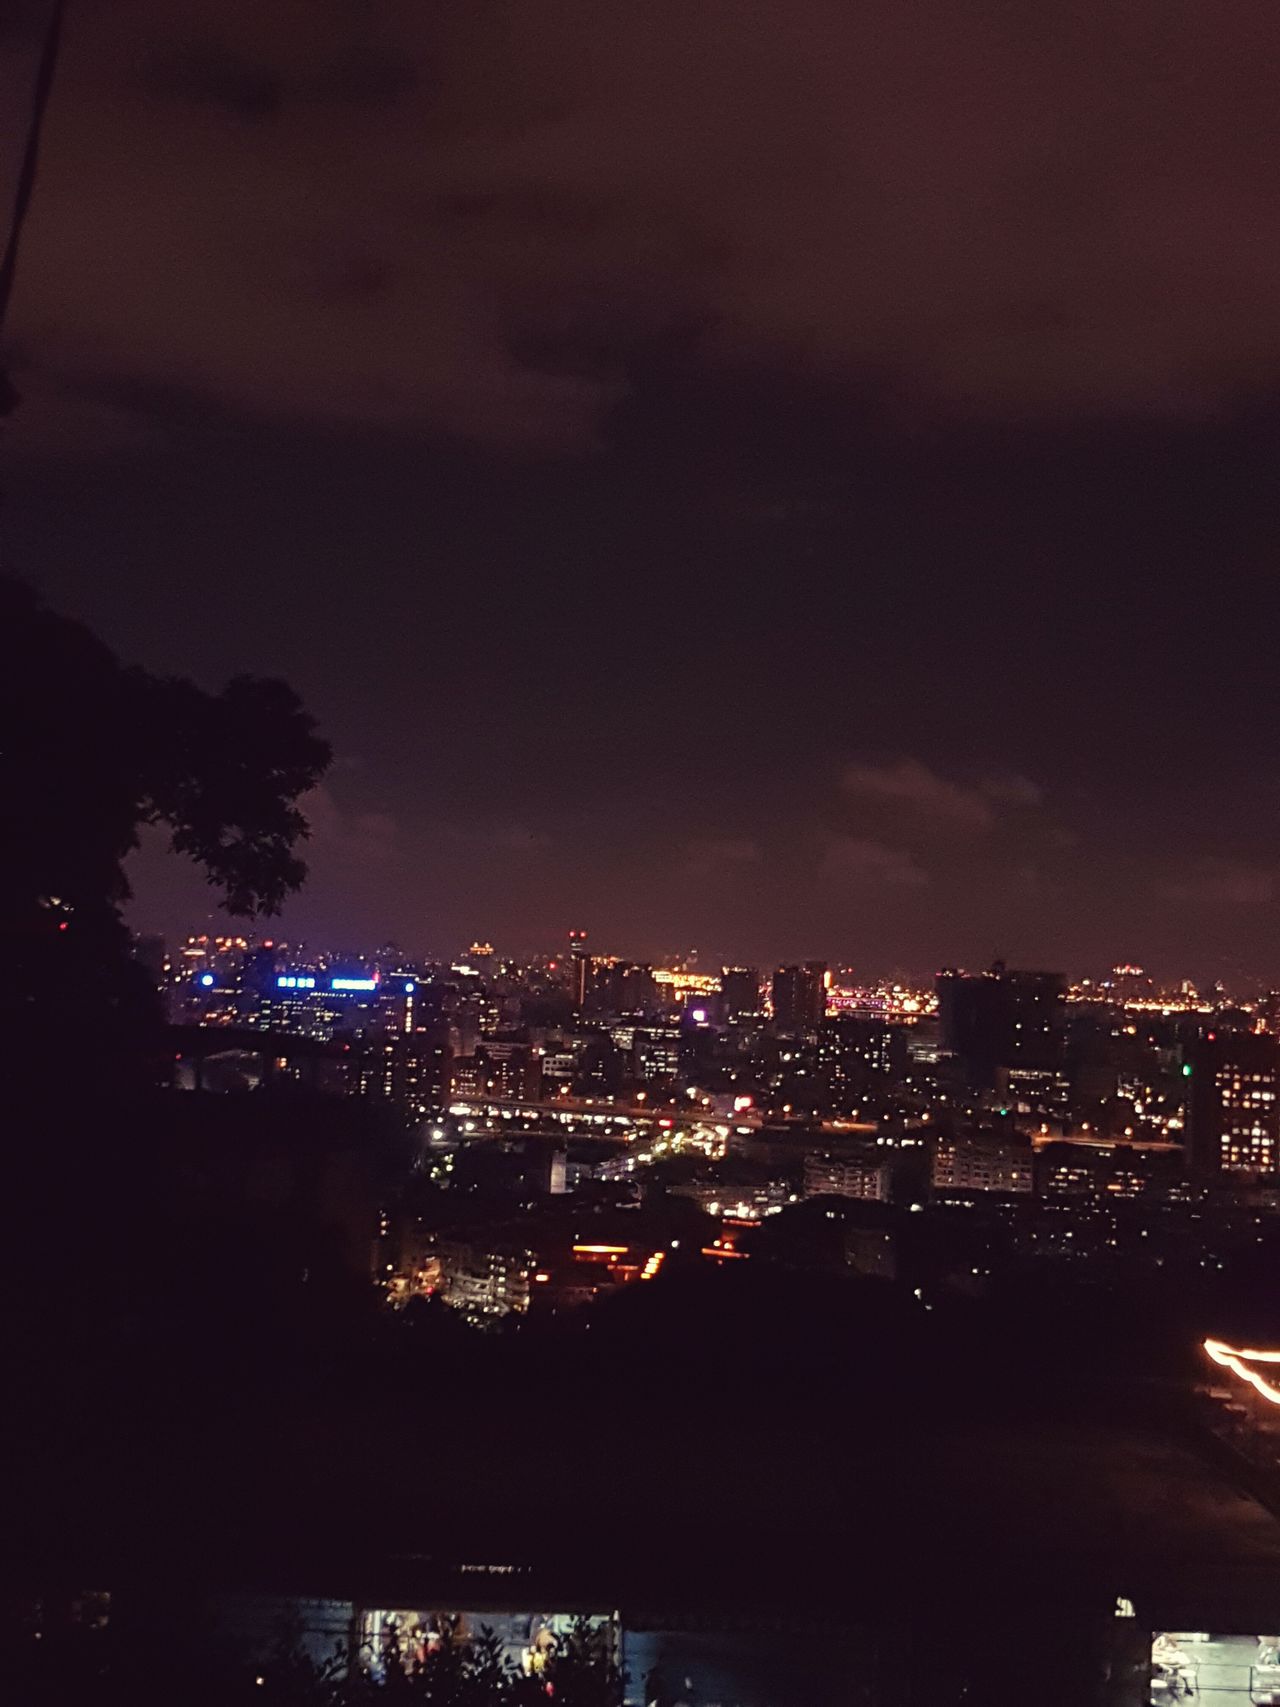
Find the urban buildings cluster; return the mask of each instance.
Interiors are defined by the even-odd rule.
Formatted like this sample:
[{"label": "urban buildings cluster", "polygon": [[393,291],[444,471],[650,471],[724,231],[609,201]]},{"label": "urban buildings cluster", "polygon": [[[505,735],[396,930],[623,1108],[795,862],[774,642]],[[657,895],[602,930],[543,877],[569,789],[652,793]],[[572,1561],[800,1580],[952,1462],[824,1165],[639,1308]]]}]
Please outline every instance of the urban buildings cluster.
[{"label": "urban buildings cluster", "polygon": [[1280,995],[1159,988],[1135,965],[1072,984],[1063,974],[1007,968],[941,971],[929,987],[866,983],[824,963],[703,968],[696,956],[662,967],[593,952],[584,932],[571,932],[563,951],[517,963],[479,942],[449,963],[417,962],[393,946],[355,958],[240,937],[192,937],[173,952],[147,938],[137,948],[165,993],[173,1045],[164,1072],[175,1089],[233,1092],[294,1085],[378,1104],[413,1140],[407,1175],[378,1192],[369,1260],[391,1303],[441,1297],[476,1321],[555,1312],[689,1263],[773,1262],[905,1281],[924,1303],[940,1288],[977,1289],[1027,1263],[1088,1261],[1105,1269],[1220,1265],[1280,1204]]}]

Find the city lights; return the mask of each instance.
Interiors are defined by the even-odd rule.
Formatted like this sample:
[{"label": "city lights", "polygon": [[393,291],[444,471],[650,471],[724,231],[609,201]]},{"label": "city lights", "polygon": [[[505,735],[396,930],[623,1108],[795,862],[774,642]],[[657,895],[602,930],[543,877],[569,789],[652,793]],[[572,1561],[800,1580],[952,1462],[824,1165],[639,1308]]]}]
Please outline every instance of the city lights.
[{"label": "city lights", "polygon": [[[679,1261],[720,1264],[757,1254],[753,1242],[824,1205],[856,1204],[933,1240],[943,1211],[980,1227],[999,1222],[1011,1266],[1046,1257],[1078,1267],[1129,1255],[1162,1264],[1175,1224],[1203,1268],[1221,1269],[1221,1219],[1206,1197],[1216,1180],[1255,1193],[1280,1150],[1280,1002],[1258,1003],[1241,1024],[1222,1000],[1208,1028],[1189,1010],[1201,998],[1181,987],[1168,993],[1178,1013],[1141,1015],[1120,998],[1163,1001],[1166,993],[1128,966],[1092,985],[997,964],[977,973],[944,970],[931,987],[861,978],[817,960],[772,968],[655,966],[589,950],[579,931],[566,954],[515,962],[478,943],[465,961],[412,962],[399,951],[354,961],[368,970],[331,973],[352,961],[316,949],[311,971],[277,969],[303,946],[280,943],[263,966],[264,943],[192,937],[172,990],[217,991],[183,1018],[272,1039],[265,1071],[384,1101],[419,1135],[422,1172],[442,1194],[441,1225],[460,1224],[455,1243],[441,1233],[380,1272],[390,1306],[429,1294],[476,1320],[568,1310],[601,1291],[654,1278],[678,1242],[666,1220],[675,1205],[708,1218]],[[849,1237],[848,1265],[883,1277],[894,1271],[896,1235],[872,1224]],[[1207,1352],[1261,1393],[1273,1385],[1265,1363],[1216,1340]],[[521,1239],[472,1181],[496,1181],[529,1219]],[[970,1290],[1000,1279],[999,1261],[984,1247],[956,1269]],[[563,1227],[556,1205],[593,1202],[592,1222]],[[184,1049],[174,1071],[186,1086],[203,1075]],[[321,1051],[308,1065],[293,1039]],[[382,1216],[380,1237],[391,1240],[394,1214]]]}]

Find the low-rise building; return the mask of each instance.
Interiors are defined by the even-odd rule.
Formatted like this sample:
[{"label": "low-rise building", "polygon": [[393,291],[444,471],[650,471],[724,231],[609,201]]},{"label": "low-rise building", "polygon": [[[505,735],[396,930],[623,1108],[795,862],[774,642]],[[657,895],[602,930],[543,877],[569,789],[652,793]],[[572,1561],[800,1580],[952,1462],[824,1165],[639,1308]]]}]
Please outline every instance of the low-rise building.
[{"label": "low-rise building", "polygon": [[1009,1193],[1031,1193],[1034,1188],[1033,1156],[1030,1141],[1025,1136],[973,1130],[962,1134],[939,1134],[935,1140],[930,1181],[934,1190],[942,1192],[965,1191]]},{"label": "low-rise building", "polygon": [[868,1156],[811,1154],[804,1161],[804,1194],[806,1198],[823,1195],[832,1195],[862,1200],[889,1201],[892,1172],[887,1163]]}]

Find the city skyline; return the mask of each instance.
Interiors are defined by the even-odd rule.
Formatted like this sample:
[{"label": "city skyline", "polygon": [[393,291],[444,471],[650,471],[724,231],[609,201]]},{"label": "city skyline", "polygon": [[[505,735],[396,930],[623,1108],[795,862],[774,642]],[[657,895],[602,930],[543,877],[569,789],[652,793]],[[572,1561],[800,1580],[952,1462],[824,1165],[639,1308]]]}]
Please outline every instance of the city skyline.
[{"label": "city skyline", "polygon": [[[409,920],[400,928],[379,926],[377,904],[368,909],[369,929],[344,921],[339,878],[322,906],[307,906],[308,893],[318,883],[314,868],[303,895],[290,901],[280,916],[251,924],[207,903],[207,886],[156,838],[128,863],[136,893],[127,910],[133,928],[175,942],[191,934],[272,936],[368,959],[382,943],[395,943],[414,959],[443,963],[460,958],[470,942],[492,942],[501,954],[517,960],[568,952],[568,934],[581,926],[582,914],[569,914],[579,925],[495,929],[484,922],[502,914],[498,906],[476,911],[477,924],[455,926],[439,913],[434,927]],[[739,951],[696,933],[683,942],[672,931],[640,939],[607,928],[607,920],[586,929],[590,953],[662,965],[674,964],[694,953],[704,967],[750,966],[761,970],[818,959],[870,983],[900,981],[925,986],[947,966],[979,971],[995,963],[1064,970],[1073,980],[1104,978],[1116,968],[1136,965],[1161,988],[1174,989],[1185,980],[1204,990],[1219,982],[1232,992],[1263,991],[1280,983],[1280,971],[1268,967],[1263,954],[1180,956],[1176,949],[1152,958],[1103,946],[1097,955],[1021,953],[1009,946],[1013,935],[1007,931],[985,946],[970,934],[970,953],[937,953],[912,959],[892,952],[841,952],[832,946],[838,934],[817,932],[798,946],[761,934],[756,952]],[[891,940],[882,920],[873,941]]]},{"label": "city skyline", "polygon": [[876,991],[933,995],[946,978],[1004,974],[1063,977],[1072,999],[1099,1000],[1111,989],[1120,1004],[1156,1007],[1162,1002],[1253,1003],[1276,994],[1270,981],[1197,980],[1185,974],[1162,975],[1155,969],[1121,959],[1110,965],[1061,969],[1012,965],[1002,954],[969,963],[941,960],[931,971],[916,973],[858,965],[839,957],[743,957],[705,952],[695,944],[644,955],[582,929],[569,929],[558,942],[547,940],[521,951],[478,932],[466,943],[424,945],[385,936],[376,945],[344,936],[329,939],[292,934],[267,919],[251,923],[222,915],[205,920],[194,929],[169,931],[134,926],[134,943],[162,944],[169,958],[199,951],[271,949],[280,967],[299,972],[317,968],[334,974],[365,969],[379,975],[434,969],[437,974],[465,970],[484,976],[496,969],[548,968],[575,982],[574,967],[658,973],[667,977],[710,980],[729,989],[729,981],[752,976],[764,989],[776,973],[812,974],[823,982],[829,997]]}]

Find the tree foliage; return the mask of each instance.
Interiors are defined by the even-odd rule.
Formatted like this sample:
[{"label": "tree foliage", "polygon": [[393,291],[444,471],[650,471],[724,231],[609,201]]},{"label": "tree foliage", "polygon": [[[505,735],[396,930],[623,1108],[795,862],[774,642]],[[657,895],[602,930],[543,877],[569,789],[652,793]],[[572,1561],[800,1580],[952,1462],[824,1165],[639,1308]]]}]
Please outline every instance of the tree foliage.
[{"label": "tree foliage", "polygon": [[0,843],[0,942],[6,962],[0,1017],[11,1039],[37,1050],[53,1029],[79,1023],[116,1042],[143,1022],[148,995],[130,960],[120,907],[130,894],[123,864],[147,824],[168,827],[174,849],[200,864],[232,913],[274,913],[306,874],[296,849],[308,831],[298,801],[326,771],[331,751],[293,691],[283,682],[241,676],[218,693],[123,665],[86,627],[48,610],[25,584],[0,578],[0,793],[10,820]]},{"label": "tree foliage", "polygon": [[179,1640],[176,1632],[163,1632],[145,1640],[124,1636],[109,1625],[42,1630],[33,1624],[11,1633],[6,1675],[24,1704],[78,1702],[84,1707],[168,1707],[177,1698],[194,1707],[420,1707],[620,1707],[624,1687],[610,1628],[582,1616],[530,1666],[514,1662],[489,1626],[464,1636],[457,1617],[445,1616],[424,1645],[418,1632],[389,1620],[376,1644],[353,1648],[339,1642],[324,1658],[309,1653],[295,1630],[284,1631],[268,1658],[252,1661],[237,1647]]}]

